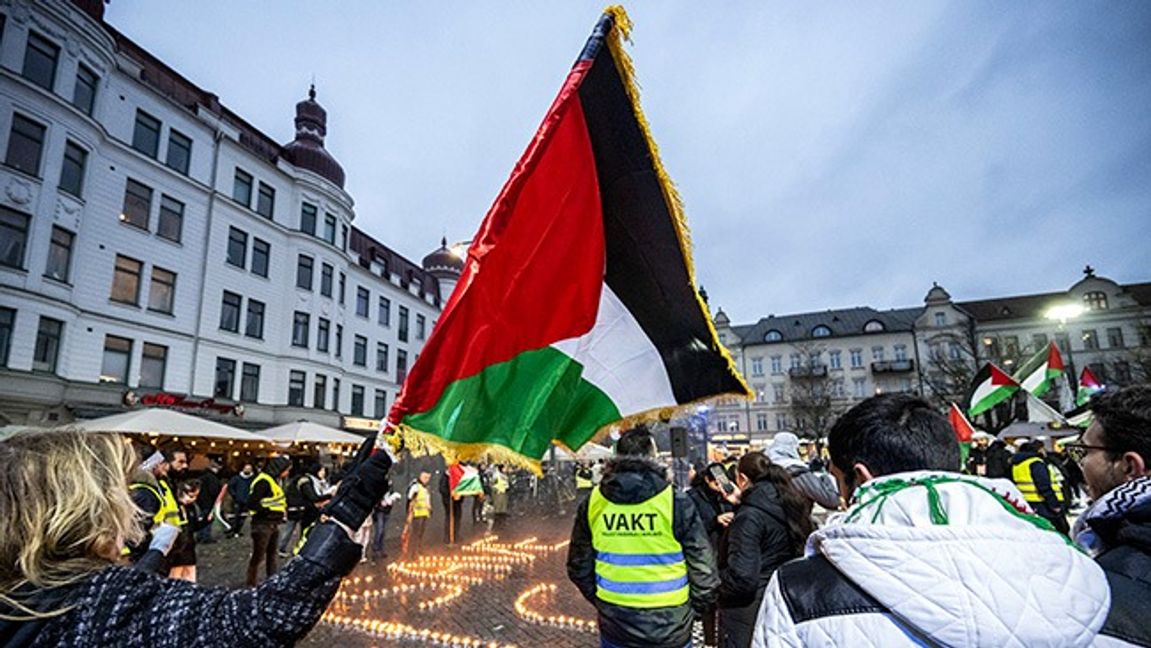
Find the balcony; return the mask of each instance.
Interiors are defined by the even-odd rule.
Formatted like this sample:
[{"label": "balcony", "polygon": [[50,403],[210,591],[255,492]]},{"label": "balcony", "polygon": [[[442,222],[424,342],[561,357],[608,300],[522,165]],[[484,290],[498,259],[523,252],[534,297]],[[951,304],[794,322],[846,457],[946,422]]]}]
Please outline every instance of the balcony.
[{"label": "balcony", "polygon": [[788,374],[791,378],[822,378],[828,376],[828,366],[820,364],[804,367],[793,367],[789,369]]},{"label": "balcony", "polygon": [[871,369],[872,373],[905,373],[915,371],[914,360],[906,360],[881,361],[871,363]]}]

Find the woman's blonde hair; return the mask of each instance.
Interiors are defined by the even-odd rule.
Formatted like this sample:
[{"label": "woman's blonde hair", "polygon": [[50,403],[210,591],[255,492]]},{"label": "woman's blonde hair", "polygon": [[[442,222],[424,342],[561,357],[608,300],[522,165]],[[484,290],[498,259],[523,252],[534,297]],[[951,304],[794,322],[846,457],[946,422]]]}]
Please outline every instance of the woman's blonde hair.
[{"label": "woman's blonde hair", "polygon": [[72,430],[26,431],[0,441],[0,522],[5,526],[0,536],[0,603],[26,616],[44,616],[44,612],[28,609],[14,589],[36,591],[72,583],[116,561],[125,542],[139,542],[143,534],[137,521],[138,510],[128,492],[128,477],[135,465],[135,455],[123,436],[111,434],[95,434]]}]

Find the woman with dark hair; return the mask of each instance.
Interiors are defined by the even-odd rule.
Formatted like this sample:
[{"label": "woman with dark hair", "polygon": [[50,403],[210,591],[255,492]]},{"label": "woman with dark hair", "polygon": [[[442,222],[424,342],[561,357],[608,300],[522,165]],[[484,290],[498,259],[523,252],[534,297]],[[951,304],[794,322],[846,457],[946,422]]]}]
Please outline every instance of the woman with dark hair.
[{"label": "woman with dark hair", "polygon": [[[694,504],[707,535],[718,565],[720,548],[723,534],[734,517],[732,504],[726,500],[724,490],[712,471],[714,466],[719,472],[724,472],[723,464],[713,463],[703,468],[702,464],[694,468],[694,474],[687,494]],[[718,644],[719,632],[717,610],[714,604],[703,615],[703,625],[705,646],[714,646]],[[728,484],[734,491],[734,487],[728,480]]]},{"label": "woman with dark hair", "polygon": [[719,598],[719,610],[722,644],[726,648],[746,648],[750,646],[759,609],[766,588],[776,569],[785,562],[801,556],[807,536],[813,531],[813,525],[807,513],[807,499],[795,489],[787,471],[769,460],[762,452],[751,452],[739,460],[736,470],[736,484],[740,490],[729,498],[738,502],[734,517],[728,529],[720,559],[721,584]]}]

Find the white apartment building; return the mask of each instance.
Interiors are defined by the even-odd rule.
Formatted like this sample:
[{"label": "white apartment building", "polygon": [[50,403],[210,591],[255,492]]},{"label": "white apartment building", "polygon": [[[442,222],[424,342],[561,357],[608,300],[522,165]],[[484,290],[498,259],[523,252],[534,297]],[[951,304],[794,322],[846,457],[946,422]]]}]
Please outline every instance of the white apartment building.
[{"label": "white apartment building", "polygon": [[302,419],[351,428],[369,427],[386,412],[432,328],[462,266],[444,245],[426,258],[427,271],[355,227],[354,200],[344,189],[345,172],[323,145],[328,120],[313,91],[295,107],[296,138],[282,146],[104,22],[101,0],[49,1],[0,5],[0,240],[0,424],[52,424],[113,413],[144,403],[170,403],[242,426],[259,427]]},{"label": "white apartment building", "polygon": [[717,330],[755,394],[753,401],[727,400],[708,413],[708,429],[713,438],[736,443],[767,440],[782,430],[812,436],[825,431],[837,415],[864,398],[883,392],[909,392],[924,395],[937,403],[962,402],[971,375],[983,362],[992,361],[1010,372],[1054,340],[1074,376],[1087,366],[1103,383],[1121,385],[1151,380],[1151,282],[1122,285],[1098,275],[1088,266],[1083,277],[1067,290],[990,299],[957,302],[937,283],[928,291],[922,307],[881,310],[863,307],[788,315],[771,315],[751,325],[733,325],[721,308],[715,315]]}]

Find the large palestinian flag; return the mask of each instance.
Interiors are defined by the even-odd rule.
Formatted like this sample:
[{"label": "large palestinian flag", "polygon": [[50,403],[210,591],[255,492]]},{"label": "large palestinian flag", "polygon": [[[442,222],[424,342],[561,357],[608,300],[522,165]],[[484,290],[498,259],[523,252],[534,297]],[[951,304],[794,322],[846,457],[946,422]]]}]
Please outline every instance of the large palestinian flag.
[{"label": "large palestinian flag", "polygon": [[535,136],[485,218],[469,250],[462,276],[390,413],[388,423],[399,427],[407,443],[463,460],[486,455],[535,466],[554,441],[575,450],[612,424],[666,417],[678,407],[722,394],[749,395],[748,389],[716,335],[706,307],[697,293],[681,202],[663,168],[640,109],[630,61],[621,45],[631,26],[622,8],[610,8],[601,18]]},{"label": "large palestinian flag", "polygon": [[969,416],[975,417],[991,409],[1000,403],[1010,398],[1020,388],[1019,384],[1000,368],[991,363],[986,363],[974,377],[967,398]]},{"label": "large palestinian flag", "polygon": [[1047,348],[1041,350],[1020,367],[1013,378],[1025,390],[1036,396],[1041,396],[1049,390],[1053,383],[1054,379],[1064,374],[1065,369],[1061,355],[1055,343],[1051,341]]}]

